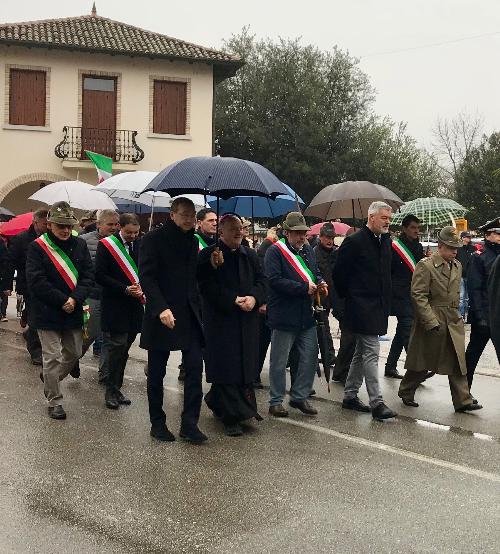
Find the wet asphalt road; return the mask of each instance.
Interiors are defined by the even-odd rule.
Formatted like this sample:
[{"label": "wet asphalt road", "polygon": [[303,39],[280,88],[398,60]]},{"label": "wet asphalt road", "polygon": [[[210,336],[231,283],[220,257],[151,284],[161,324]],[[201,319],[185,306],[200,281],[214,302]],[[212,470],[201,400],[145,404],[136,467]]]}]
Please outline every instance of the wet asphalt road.
[{"label": "wet asphalt road", "polygon": [[[480,375],[475,382],[475,394],[486,408],[472,415],[457,415],[452,410],[446,378],[437,376],[418,392],[421,409],[404,408],[395,398],[398,382],[382,378],[386,402],[402,414],[396,421],[374,423],[369,416],[340,410],[341,388],[335,385],[331,395],[317,382],[319,417],[309,418],[294,410],[288,420],[272,420],[267,417],[267,390],[257,392],[263,422],[251,424],[244,438],[228,438],[221,434],[221,426],[203,406],[200,426],[211,438],[201,448],[177,441],[166,445],[149,438],[143,362],[130,360],[124,390],[134,403],[115,412],[104,408],[103,390],[97,383],[94,357],[87,355],[80,380],[66,379],[63,384],[67,421],[59,422],[48,419],[38,370],[29,364],[20,339],[11,334],[0,334],[0,553],[208,552],[212,553],[323,552],[369,553],[374,552],[500,552],[500,379]],[[171,361],[165,385],[169,427],[178,432],[182,388],[177,384],[177,355]]]}]

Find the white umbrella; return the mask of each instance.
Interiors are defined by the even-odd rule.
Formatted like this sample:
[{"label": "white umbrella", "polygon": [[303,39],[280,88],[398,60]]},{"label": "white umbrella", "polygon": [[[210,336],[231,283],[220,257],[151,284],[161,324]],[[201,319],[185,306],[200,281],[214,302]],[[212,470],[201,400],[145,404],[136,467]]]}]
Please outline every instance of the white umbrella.
[{"label": "white umbrella", "polygon": [[116,210],[117,208],[114,202],[105,193],[96,191],[94,186],[80,181],[63,181],[51,183],[45,186],[29,197],[29,199],[51,205],[57,202],[64,201],[68,203],[72,208],[83,210],[108,209]]}]

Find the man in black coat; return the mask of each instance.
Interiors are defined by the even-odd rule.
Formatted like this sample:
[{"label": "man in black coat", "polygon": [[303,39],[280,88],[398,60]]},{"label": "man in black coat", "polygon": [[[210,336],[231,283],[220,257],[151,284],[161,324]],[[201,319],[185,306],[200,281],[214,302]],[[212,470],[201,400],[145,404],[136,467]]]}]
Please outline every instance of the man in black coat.
[{"label": "man in black coat", "polygon": [[323,303],[324,310],[323,314],[325,327],[327,332],[327,337],[329,353],[329,362],[332,367],[335,361],[335,351],[332,334],[330,329],[329,314],[331,313],[333,305],[333,282],[332,275],[334,254],[337,249],[334,244],[335,233],[333,225],[327,221],[320,229],[319,240],[318,245],[313,249],[314,251],[320,272],[328,287],[329,294],[324,298]]},{"label": "man in black coat", "polygon": [[24,297],[25,308],[21,320],[22,325],[29,324],[23,333],[27,349],[34,365],[42,365],[42,352],[39,338],[31,316],[31,302],[26,280],[26,261],[28,248],[32,241],[47,231],[47,216],[48,210],[44,208],[39,208],[33,214],[33,218],[32,223],[28,230],[24,231],[12,238],[9,248],[9,278],[11,282],[14,277],[14,272],[17,271],[16,282],[16,293]]},{"label": "man in black coat", "polygon": [[0,321],[4,322],[8,321],[6,316],[8,304],[8,299],[12,291],[12,284],[9,273],[9,255],[6,241],[0,236]]},{"label": "man in black coat", "polygon": [[416,216],[409,214],[402,220],[402,230],[400,236],[392,242],[391,283],[392,281],[391,314],[397,317],[397,326],[385,367],[385,376],[402,380],[403,376],[397,371],[397,364],[403,349],[407,350],[414,317],[414,311],[411,296],[411,283],[414,270],[416,265],[424,256],[423,248],[419,241],[420,221]]},{"label": "man in black coat", "polygon": [[[378,337],[387,332],[391,293],[391,241],[388,233],[392,210],[390,206],[383,202],[373,202],[368,209],[368,222],[361,230],[346,238],[339,249],[337,261],[333,269],[333,279],[340,295],[346,299],[345,310],[345,325],[356,335],[356,347],[344,390],[343,408],[364,412],[372,412],[373,419],[387,419],[397,415],[384,404],[378,382],[378,363],[380,348]],[[364,377],[370,401],[370,408],[362,403],[357,396]]]},{"label": "man in black coat", "polygon": [[491,269],[488,282],[488,287],[490,306],[490,327],[492,340],[496,350],[498,360],[500,364],[500,256],[497,257]]},{"label": "man in black coat", "polygon": [[468,308],[468,299],[467,276],[468,268],[471,257],[476,251],[475,247],[471,242],[471,234],[467,231],[463,231],[460,235],[462,242],[462,246],[458,249],[456,258],[462,266],[462,278],[460,296],[460,305],[459,309],[463,319],[466,320]]},{"label": "man in black coat", "polygon": [[101,327],[103,334],[103,354],[106,358],[105,365],[108,369],[106,383],[105,404],[110,409],[117,409],[121,405],[128,405],[132,402],[121,391],[129,350],[142,326],[143,312],[143,294],[139,281],[137,266],[138,262],[140,225],[136,215],[125,213],[119,219],[120,230],[110,237],[104,237],[98,244],[95,259],[96,282],[102,286],[101,297]]},{"label": "man in black coat", "polygon": [[67,202],[58,202],[50,208],[47,220],[47,232],[31,243],[28,249],[26,265],[26,276],[31,302],[31,317],[38,332],[42,346],[44,391],[48,404],[49,416],[54,419],[66,419],[66,414],[61,403],[62,397],[60,383],[69,373],[81,354],[82,344],[82,330],[84,323],[84,302],[93,283],[93,271],[91,259],[86,244],[82,239],[72,236],[72,228],[79,222]]},{"label": "man in black coat", "polygon": [[220,249],[213,246],[202,251],[199,256],[198,280],[202,303],[203,326],[206,339],[205,360],[206,381],[213,385],[205,397],[206,404],[224,423],[226,436],[238,436],[244,432],[239,422],[254,418],[261,419],[257,411],[253,382],[257,379],[259,367],[259,307],[265,303],[266,297],[265,278],[255,251],[241,244],[243,238],[242,223],[238,216],[228,214],[222,217],[220,223]]},{"label": "man in black coat", "polygon": [[490,325],[490,301],[488,295],[488,278],[494,263],[500,255],[500,218],[497,218],[478,228],[484,232],[485,243],[484,250],[481,254],[477,253],[471,257],[468,270],[467,280],[469,296],[469,314],[468,319],[471,324],[470,340],[466,350],[467,379],[470,388],[472,384],[475,370],[486,345],[492,336]]},{"label": "man in black coat", "polygon": [[163,382],[170,351],[182,350],[185,368],[184,403],[180,433],[180,437],[194,443],[204,442],[208,438],[197,428],[202,399],[203,335],[200,312],[200,304],[196,278],[198,251],[198,242],[194,236],[195,210],[193,202],[187,198],[179,197],[172,202],[170,217],[164,226],[145,235],[142,240],[139,269],[140,282],[145,295],[146,301],[140,346],[148,351],[148,370],[147,387],[152,437],[164,441],[172,441],[176,439],[166,426],[166,416],[163,410]]}]

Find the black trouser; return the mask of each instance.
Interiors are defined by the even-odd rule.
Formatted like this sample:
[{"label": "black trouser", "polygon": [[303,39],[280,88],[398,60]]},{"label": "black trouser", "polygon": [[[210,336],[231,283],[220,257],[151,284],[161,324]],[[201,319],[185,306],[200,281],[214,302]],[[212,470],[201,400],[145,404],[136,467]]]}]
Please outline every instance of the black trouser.
[{"label": "black trouser", "polygon": [[470,340],[465,353],[467,372],[467,380],[470,389],[471,387],[475,371],[481,356],[488,342],[491,338],[491,332],[489,327],[479,326],[472,322],[471,329]]},{"label": "black trouser", "polygon": [[271,339],[271,330],[267,324],[267,319],[264,314],[260,314],[259,317],[259,379],[262,371]]},{"label": "black trouser", "polygon": [[334,380],[345,382],[348,374],[352,359],[354,355],[356,344],[356,339],[352,332],[346,327],[342,320],[339,320],[341,333],[340,342],[340,347],[337,356],[332,376]]},{"label": "black trouser", "polygon": [[5,317],[7,313],[8,301],[8,296],[1,291],[0,292],[1,297],[0,304],[0,313],[1,317]]},{"label": "black trouser", "polygon": [[[191,341],[189,350],[182,350],[185,370],[184,391],[184,406],[182,414],[182,427],[186,429],[195,427],[198,423],[202,399],[202,373],[203,365],[202,336],[197,324],[193,323],[191,334]],[[147,389],[150,419],[153,428],[162,428],[166,423],[166,415],[163,409],[163,382],[166,372],[166,366],[171,352],[153,349],[148,351],[148,366]]]},{"label": "black trouser", "polygon": [[385,367],[385,372],[392,372],[397,371],[397,364],[404,347],[405,351],[407,351],[413,321],[412,317],[405,316],[399,317],[398,315],[397,319],[398,323],[397,324],[396,332],[393,339]]},{"label": "black trouser", "polygon": [[22,319],[28,323],[28,327],[23,332],[23,337],[26,342],[26,346],[31,358],[34,359],[38,358],[41,359],[42,355],[42,349],[39,337],[37,331],[33,325],[31,310],[31,302],[28,294],[24,294],[25,308],[25,312]]},{"label": "black trouser", "polygon": [[138,333],[117,333],[103,332],[103,342],[107,365],[109,371],[106,380],[106,395],[114,394],[120,390],[123,384],[124,373],[128,357],[129,350]]}]

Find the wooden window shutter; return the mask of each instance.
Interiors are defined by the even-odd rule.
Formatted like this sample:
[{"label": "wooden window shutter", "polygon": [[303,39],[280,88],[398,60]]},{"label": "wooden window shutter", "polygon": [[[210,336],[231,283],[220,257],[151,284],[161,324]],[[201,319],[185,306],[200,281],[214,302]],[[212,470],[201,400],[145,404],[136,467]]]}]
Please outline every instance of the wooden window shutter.
[{"label": "wooden window shutter", "polygon": [[186,135],[186,129],[187,83],[168,81],[154,81],[153,116],[153,133],[167,134]]},{"label": "wooden window shutter", "polygon": [[37,71],[17,69],[10,69],[9,122],[11,125],[45,126],[46,104],[46,73],[43,71]]}]

